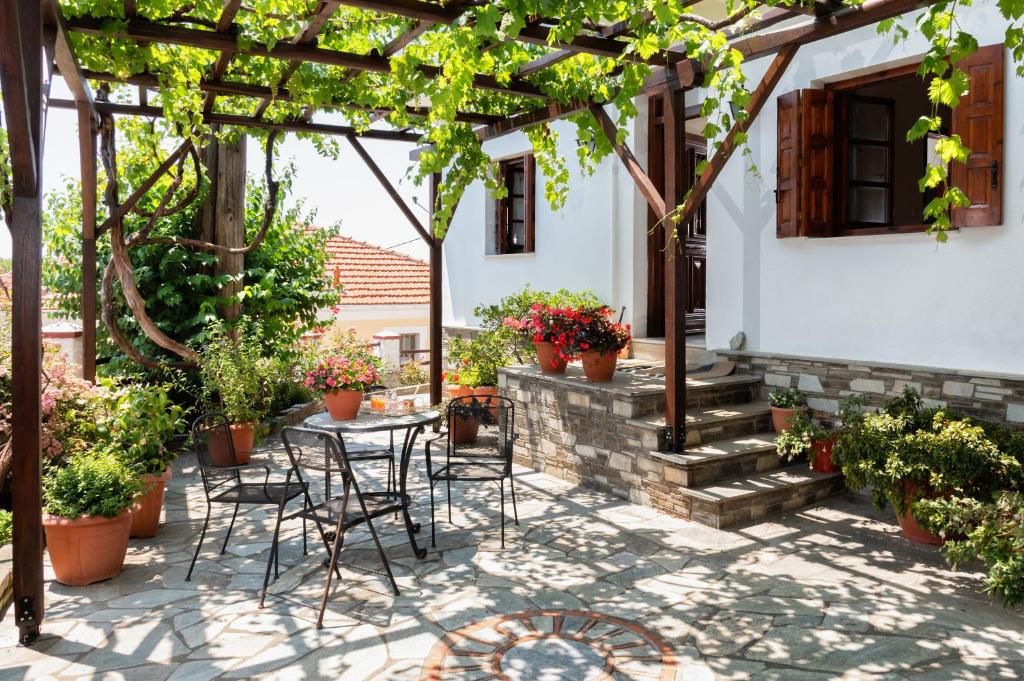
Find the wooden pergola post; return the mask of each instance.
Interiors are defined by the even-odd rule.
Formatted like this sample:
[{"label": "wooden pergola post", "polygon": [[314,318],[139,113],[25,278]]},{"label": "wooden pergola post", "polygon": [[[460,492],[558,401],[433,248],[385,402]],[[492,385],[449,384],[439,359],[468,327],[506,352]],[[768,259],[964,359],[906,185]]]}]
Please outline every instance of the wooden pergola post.
[{"label": "wooden pergola post", "polygon": [[97,274],[96,226],[97,212],[97,167],[96,146],[97,124],[87,104],[79,103],[78,108],[82,214],[82,260],[81,265],[82,287],[81,299],[82,339],[82,373],[85,380],[94,382],[96,373]]},{"label": "wooden pergola post", "polygon": [[[431,404],[440,404],[442,400],[442,294],[443,238],[433,234],[430,246],[429,270],[430,274],[429,283],[430,302],[429,315],[429,379]],[[427,228],[432,230],[441,180],[440,172],[431,176],[429,199],[430,203],[430,220]]]},{"label": "wooden pergola post", "polygon": [[41,386],[42,352],[41,321],[41,210],[43,111],[43,28],[41,3],[4,0],[0,5],[0,74],[13,174],[12,233],[13,286],[12,329],[12,404],[13,556],[14,613],[21,643],[30,643],[38,636],[44,613],[43,584],[43,543],[41,509]]}]

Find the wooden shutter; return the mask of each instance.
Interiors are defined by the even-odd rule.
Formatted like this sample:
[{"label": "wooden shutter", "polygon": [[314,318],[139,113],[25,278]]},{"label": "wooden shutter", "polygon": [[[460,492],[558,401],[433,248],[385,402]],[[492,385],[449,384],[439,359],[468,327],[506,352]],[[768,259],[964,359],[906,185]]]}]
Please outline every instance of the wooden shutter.
[{"label": "wooden shutter", "polygon": [[971,151],[966,164],[952,163],[951,181],[968,195],[970,204],[967,208],[955,209],[952,216],[954,227],[967,227],[1000,225],[1002,220],[1003,150],[1004,95],[1003,84],[1004,59],[1003,44],[981,47],[974,54],[958,63],[958,67],[966,72],[970,80],[969,91],[952,114],[952,133],[960,135],[962,143]]},{"label": "wooden shutter", "polygon": [[[508,252],[508,214],[509,202],[507,196],[496,201],[496,214],[495,218],[496,234],[496,254],[504,254]],[[507,166],[503,161],[499,165],[499,182],[501,186],[508,188]]]},{"label": "wooden shutter", "polygon": [[535,251],[535,225],[536,167],[535,158],[531,153],[523,158],[524,177],[525,245],[525,252],[531,253]]},{"label": "wooden shutter", "polygon": [[800,118],[801,114],[800,99],[800,91],[796,90],[780,96],[777,100],[778,114],[777,130],[778,134],[777,179],[776,201],[777,205],[777,238],[795,237],[799,235],[800,141]]},{"label": "wooden shutter", "polygon": [[800,236],[817,237],[831,236],[833,224],[834,126],[833,92],[824,90],[804,89],[800,97],[800,192]]}]

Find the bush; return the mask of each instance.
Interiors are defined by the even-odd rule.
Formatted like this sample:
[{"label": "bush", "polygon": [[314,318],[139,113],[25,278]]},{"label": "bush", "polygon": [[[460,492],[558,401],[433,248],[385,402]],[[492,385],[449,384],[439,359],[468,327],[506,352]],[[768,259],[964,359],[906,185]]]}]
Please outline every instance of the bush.
[{"label": "bush", "polygon": [[92,517],[117,517],[132,505],[142,486],[136,471],[112,451],[80,453],[71,458],[66,465],[50,468],[45,475],[43,488],[44,510],[51,515],[73,519],[81,516]]},{"label": "bush", "polygon": [[202,396],[204,405],[209,411],[221,411],[234,423],[258,422],[269,414],[274,397],[272,387],[275,373],[275,360],[264,355],[263,336],[258,324],[248,323],[232,331],[223,322],[217,321],[208,326],[206,343],[199,349],[199,368],[202,381]]},{"label": "bush", "polygon": [[0,546],[3,546],[12,542],[13,538],[13,515],[9,510],[0,509]]},{"label": "bush", "polygon": [[108,381],[102,384],[108,389],[103,399],[105,408],[96,425],[96,448],[117,453],[121,457],[140,474],[161,475],[177,458],[177,453],[168,449],[165,444],[175,433],[184,427],[183,411],[181,407],[172,403],[166,386],[131,383],[119,385]]},{"label": "bush", "polygon": [[429,378],[427,370],[417,360],[412,360],[403,365],[399,371],[399,381],[401,386],[411,386],[424,384],[428,382]]},{"label": "bush", "polygon": [[806,396],[801,392],[792,388],[787,388],[789,389],[772,391],[769,396],[769,404],[774,407],[784,409],[798,409],[806,404]]}]

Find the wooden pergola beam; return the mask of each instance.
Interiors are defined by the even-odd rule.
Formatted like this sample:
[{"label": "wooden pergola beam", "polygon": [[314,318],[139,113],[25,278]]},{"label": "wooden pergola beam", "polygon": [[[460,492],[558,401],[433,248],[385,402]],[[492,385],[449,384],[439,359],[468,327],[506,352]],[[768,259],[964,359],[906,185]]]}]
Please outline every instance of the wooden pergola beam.
[{"label": "wooden pergola beam", "polygon": [[[292,132],[365,137],[364,138],[406,142],[418,142],[421,137],[417,133],[378,129],[361,130],[348,126],[292,121],[273,122],[242,115],[211,113],[203,116],[204,122],[218,124]],[[118,115],[132,115],[158,118],[163,116],[163,108],[154,106],[144,105],[118,104],[106,102],[96,102],[97,112]],[[55,108],[72,109],[77,107],[73,100],[59,99],[51,99],[48,103]]]},{"label": "wooden pergola beam", "polygon": [[452,24],[464,13],[460,6],[447,6],[415,0],[327,0],[332,3],[380,13],[401,16],[422,21],[426,21],[436,24]]},{"label": "wooden pergola beam", "polygon": [[[552,28],[539,25],[525,26],[519,33],[515,40],[527,43],[557,48],[572,55],[578,53],[585,53],[608,58],[622,58],[639,63],[644,63],[652,65],[664,65],[672,60],[672,53],[665,51],[660,51],[648,59],[644,59],[634,53],[626,53],[627,43],[607,37],[580,35],[569,41],[551,40]],[[683,59],[685,55],[679,55],[679,59]]]},{"label": "wooden pergola beam", "polygon": [[[222,10],[217,23],[216,29],[218,33],[229,34],[232,28],[234,20],[241,7],[241,0],[224,0]],[[208,77],[215,80],[220,78],[225,74],[235,51],[225,51],[220,53]],[[212,112],[217,94],[209,92],[204,102],[204,112]],[[126,14],[130,19],[134,14]]]},{"label": "wooden pergola beam", "polygon": [[21,13],[17,2],[0,2],[0,89],[3,95],[5,124],[8,132],[13,189],[16,195],[29,196],[34,193],[40,181],[36,155],[32,152],[36,147],[36,138],[39,133],[33,129],[32,120],[33,101],[31,96],[32,74],[26,73],[26,51],[35,41],[28,37],[29,45],[23,44],[23,36],[19,28]]},{"label": "wooden pergola beam", "polygon": [[[241,48],[234,37],[220,33],[136,19],[117,26],[112,30],[104,31],[104,22],[91,16],[67,20],[70,30],[93,36],[112,37],[143,42],[174,44],[224,52],[228,51],[296,62],[308,62],[378,73],[390,73],[391,67],[389,58],[376,55],[366,55],[321,48],[310,45],[279,43],[271,47],[253,43]],[[514,96],[546,98],[546,94],[536,86],[523,79],[514,78],[506,84],[500,83],[494,76],[479,74],[474,77],[474,87]],[[441,68],[422,64],[419,69],[426,77],[434,78],[441,74]]]},{"label": "wooden pergola beam", "polygon": [[628,172],[655,215],[662,217],[666,215],[666,204],[661,192],[646,173],[627,144],[618,141],[618,129],[602,105],[592,105],[590,109],[598,121],[605,135],[612,144],[615,151],[622,161]]}]

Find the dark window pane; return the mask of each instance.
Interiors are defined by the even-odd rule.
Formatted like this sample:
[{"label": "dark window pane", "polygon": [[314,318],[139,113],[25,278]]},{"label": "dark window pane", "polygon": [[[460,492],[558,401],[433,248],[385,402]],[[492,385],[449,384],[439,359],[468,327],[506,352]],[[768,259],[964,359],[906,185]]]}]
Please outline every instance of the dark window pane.
[{"label": "dark window pane", "polygon": [[862,101],[854,101],[851,107],[851,136],[858,139],[886,142],[890,140],[890,109],[886,104]]},{"label": "dark window pane", "polygon": [[850,186],[849,191],[849,219],[851,223],[885,225],[888,221],[887,211],[888,197],[888,189],[879,187],[866,187]]},{"label": "dark window pane", "polygon": [[853,143],[850,149],[850,179],[854,181],[873,182],[889,182],[889,149],[885,146],[858,144]]}]

